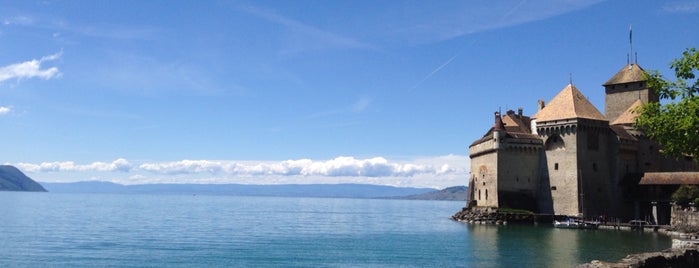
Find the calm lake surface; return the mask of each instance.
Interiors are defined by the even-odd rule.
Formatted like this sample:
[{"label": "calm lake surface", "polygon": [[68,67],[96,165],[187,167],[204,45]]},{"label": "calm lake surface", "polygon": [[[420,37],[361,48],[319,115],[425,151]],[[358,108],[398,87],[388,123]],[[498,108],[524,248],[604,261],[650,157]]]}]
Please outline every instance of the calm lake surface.
[{"label": "calm lake surface", "polygon": [[0,249],[0,266],[21,267],[172,267],[242,266],[247,267],[272,266],[295,267],[568,267],[595,259],[615,261],[631,253],[660,250],[671,247],[671,238],[659,234],[600,230],[589,231],[555,229],[551,227],[468,225],[452,221],[448,218],[463,206],[463,202],[312,198],[239,197],[235,196],[70,194],[0,192]]}]

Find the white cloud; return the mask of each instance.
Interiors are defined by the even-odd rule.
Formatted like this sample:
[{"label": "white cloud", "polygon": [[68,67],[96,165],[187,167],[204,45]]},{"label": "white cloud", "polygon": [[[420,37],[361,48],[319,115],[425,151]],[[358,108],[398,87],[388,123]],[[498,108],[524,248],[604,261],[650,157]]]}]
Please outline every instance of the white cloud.
[{"label": "white cloud", "polygon": [[289,176],[318,176],[341,177],[408,177],[420,174],[444,174],[453,171],[443,166],[436,166],[406,163],[390,162],[381,156],[367,159],[359,159],[341,156],[333,159],[322,161],[316,161],[308,159],[290,160],[278,162],[248,162],[197,160],[185,160],[172,162],[146,163],[140,165],[138,169],[146,171],[165,174],[187,174],[204,173],[217,174],[221,173],[239,176],[257,176],[266,175]]},{"label": "white cloud", "polygon": [[37,61],[36,59],[19,63],[11,64],[0,68],[0,82],[12,79],[36,78],[49,79],[61,76],[61,74],[57,68],[53,67],[42,69],[42,63],[55,60],[60,58],[62,54],[61,52],[55,54],[43,57]]},{"label": "white cloud", "polygon": [[57,162],[45,162],[40,164],[22,163],[14,164],[23,171],[30,172],[73,172],[96,171],[100,172],[111,171],[118,171],[127,172],[133,169],[131,165],[126,159],[120,158],[109,163],[103,162],[94,162],[90,164],[82,165],[75,164],[73,161]]},{"label": "white cloud", "polygon": [[164,162],[148,162],[133,164],[125,159],[118,159],[111,162],[96,162],[89,164],[77,164],[73,161],[55,162],[47,162],[38,164],[20,163],[14,165],[24,171],[33,174],[41,181],[69,181],[92,180],[96,178],[109,178],[109,181],[126,184],[163,183],[233,183],[256,184],[296,184],[319,183],[362,183],[401,186],[442,188],[455,185],[465,185],[468,174],[468,156],[449,155],[406,160],[389,160],[383,157],[366,158],[362,159],[349,156],[341,156],[326,160],[299,159],[280,161],[243,161],[221,160],[187,160]]},{"label": "white cloud", "polygon": [[13,110],[10,107],[0,106],[0,115],[4,115],[8,114]]}]

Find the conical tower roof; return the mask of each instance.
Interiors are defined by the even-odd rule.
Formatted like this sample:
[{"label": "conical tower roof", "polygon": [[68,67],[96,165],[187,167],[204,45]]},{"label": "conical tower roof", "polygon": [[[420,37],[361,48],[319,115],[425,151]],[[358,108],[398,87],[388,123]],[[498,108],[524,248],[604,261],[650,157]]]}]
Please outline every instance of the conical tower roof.
[{"label": "conical tower roof", "polygon": [[602,85],[604,86],[627,83],[645,81],[644,76],[644,70],[637,64],[627,64],[605,83]]},{"label": "conical tower roof", "polygon": [[636,109],[642,105],[643,105],[643,102],[639,99],[638,99],[623,113],[612,122],[611,125],[633,124],[638,116]]},{"label": "conical tower roof", "polygon": [[581,118],[598,120],[602,120],[606,121],[606,119],[587,99],[576,87],[570,84],[562,90],[541,110],[531,117],[534,118],[539,122],[576,118]]}]

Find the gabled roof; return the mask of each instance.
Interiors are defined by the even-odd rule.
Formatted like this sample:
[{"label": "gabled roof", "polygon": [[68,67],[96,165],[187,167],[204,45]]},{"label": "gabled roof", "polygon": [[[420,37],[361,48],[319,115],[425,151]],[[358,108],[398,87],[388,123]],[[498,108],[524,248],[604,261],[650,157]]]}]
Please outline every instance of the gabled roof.
[{"label": "gabled roof", "polygon": [[612,122],[611,125],[633,124],[638,116],[636,109],[642,105],[643,105],[643,102],[639,99],[637,99],[629,108]]},{"label": "gabled roof", "polygon": [[602,120],[606,121],[606,119],[574,85],[570,84],[562,90],[541,110],[531,117],[534,118],[539,122],[576,118],[581,118],[598,120]]},{"label": "gabled roof", "polygon": [[502,120],[504,124],[507,133],[532,133],[529,126],[530,118],[526,116],[520,116],[513,113],[509,111],[503,116]]},{"label": "gabled roof", "polygon": [[637,64],[627,64],[611,78],[607,82],[602,85],[605,86],[617,84],[621,84],[635,82],[645,81],[643,74],[645,71]]}]

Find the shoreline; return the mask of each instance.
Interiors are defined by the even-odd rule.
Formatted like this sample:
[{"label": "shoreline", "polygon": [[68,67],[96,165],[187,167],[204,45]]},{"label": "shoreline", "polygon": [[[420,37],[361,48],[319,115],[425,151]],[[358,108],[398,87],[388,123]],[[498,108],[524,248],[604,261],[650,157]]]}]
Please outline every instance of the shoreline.
[{"label": "shoreline", "polygon": [[[595,260],[575,266],[582,268],[610,268],[633,267],[642,268],[649,267],[699,267],[699,232],[684,231],[676,229],[670,226],[643,226],[642,232],[650,231],[668,236],[672,239],[672,243],[671,247],[660,251],[646,252],[642,253],[633,253],[615,262],[611,262]],[[457,222],[468,224],[505,225],[509,223],[539,225],[543,222],[553,222],[557,217],[554,215],[544,215],[532,213],[507,211],[503,212],[497,209],[487,208],[464,208],[450,217]],[[616,231],[635,231],[633,225],[618,223],[600,224],[598,229]]]}]

